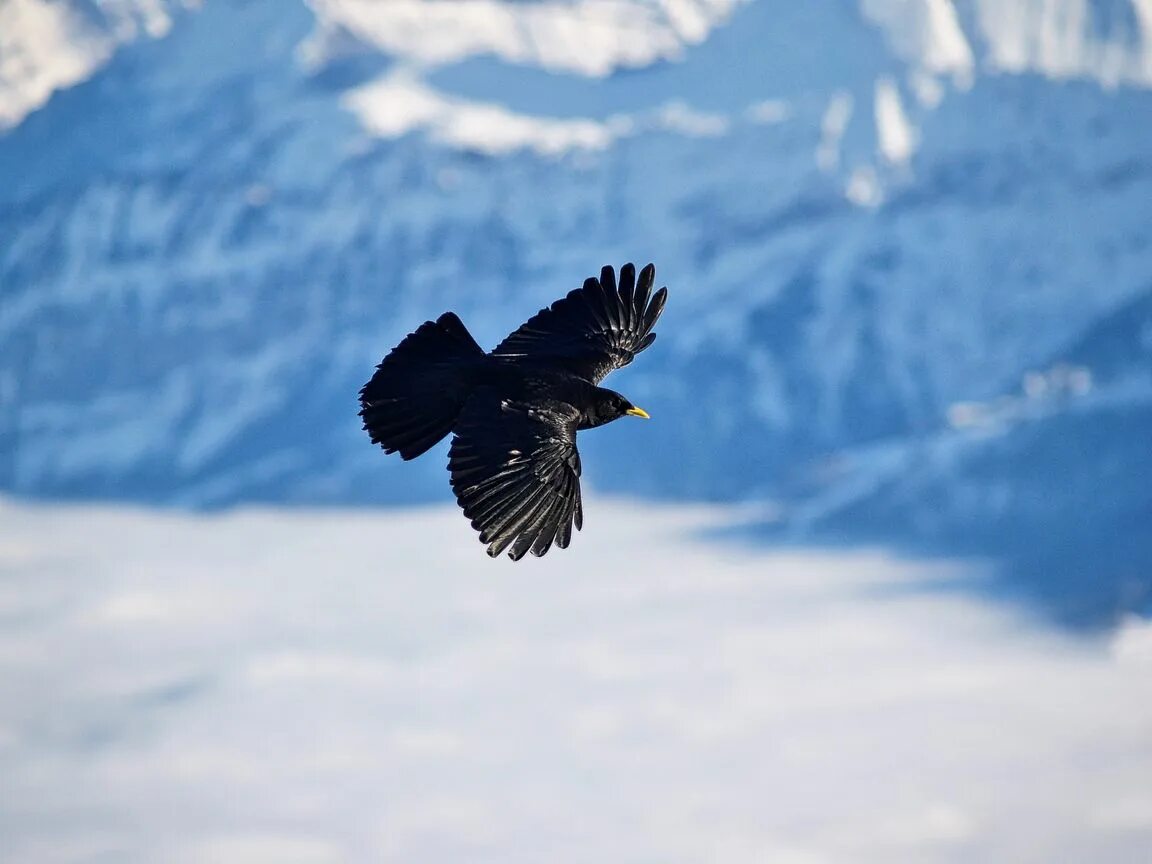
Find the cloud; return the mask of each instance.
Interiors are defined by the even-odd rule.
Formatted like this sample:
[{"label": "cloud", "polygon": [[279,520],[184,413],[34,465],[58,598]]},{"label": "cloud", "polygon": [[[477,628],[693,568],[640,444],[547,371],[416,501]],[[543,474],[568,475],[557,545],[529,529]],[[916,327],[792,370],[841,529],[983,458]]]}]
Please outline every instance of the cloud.
[{"label": "cloud", "polygon": [[518,565],[486,559],[464,520],[450,508],[365,512],[253,511],[211,517],[2,503],[1,549],[0,602],[0,830],[15,860],[86,861],[487,861],[946,862],[1132,861],[1152,838],[1147,779],[1152,773],[1149,624],[1133,620],[1107,641],[1087,642],[1040,629],[977,599],[917,587],[964,573],[949,563],[901,561],[879,552],[762,550],[695,539],[727,512],[593,500],[574,548]]}]

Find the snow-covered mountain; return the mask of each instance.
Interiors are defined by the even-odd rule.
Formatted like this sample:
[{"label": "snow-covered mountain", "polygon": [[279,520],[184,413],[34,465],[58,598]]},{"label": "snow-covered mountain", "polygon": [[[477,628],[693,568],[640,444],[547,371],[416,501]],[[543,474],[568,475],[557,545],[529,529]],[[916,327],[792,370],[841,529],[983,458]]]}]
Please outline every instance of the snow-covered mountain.
[{"label": "snow-covered mountain", "polygon": [[1102,639],[1069,638],[983,598],[922,591],[924,583],[979,577],[966,567],[862,551],[758,550],[700,541],[695,533],[731,519],[730,507],[645,506],[595,497],[588,502],[589,530],[565,553],[520,566],[485,558],[453,504],[363,512],[253,509],[206,518],[109,506],[48,506],[0,499],[0,681],[0,834],[5,862],[323,864],[498,862],[502,864],[852,862],[856,864],[1049,864],[1054,861],[1131,864],[1145,861],[1152,837],[1147,778],[1152,775],[1152,622],[1130,618]]},{"label": "snow-covered mountain", "polygon": [[690,498],[775,500],[788,527],[1036,543],[1076,524],[1140,548],[1117,581],[1148,586],[1152,553],[1139,541],[1152,513],[1152,369],[1148,317],[1152,280],[1152,0],[759,0],[390,0],[204,2],[11,0],[0,11],[0,292],[0,488],[31,495],[115,497],[211,506],[248,500],[397,501],[446,495],[441,459],[401,465],[368,447],[355,418],[355,393],[383,352],[420,321],[453,307],[487,345],[605,263],[653,260],[673,295],[654,350],[611,382],[658,417],[654,424],[605,428],[583,443],[589,482],[600,488]]}]

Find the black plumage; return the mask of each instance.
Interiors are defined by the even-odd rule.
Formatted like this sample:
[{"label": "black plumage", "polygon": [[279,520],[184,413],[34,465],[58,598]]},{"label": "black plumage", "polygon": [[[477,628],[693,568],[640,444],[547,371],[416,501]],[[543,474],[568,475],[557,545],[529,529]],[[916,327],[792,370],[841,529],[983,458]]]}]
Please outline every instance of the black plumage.
[{"label": "black plumage", "polygon": [[649,416],[617,392],[597,386],[609,372],[627,365],[656,339],[653,329],[667,299],[666,287],[653,293],[654,267],[650,264],[637,275],[632,264],[621,267],[619,285],[611,266],[530,319],[486,354],[453,312],[422,325],[387,355],[360,393],[361,416],[372,441],[407,460],[418,457],[453,431],[448,467],[457,501],[493,557],[506,550],[515,561],[527,554],[544,555],[554,544],[565,549],[583,521],[576,431],[599,426],[626,415]]}]

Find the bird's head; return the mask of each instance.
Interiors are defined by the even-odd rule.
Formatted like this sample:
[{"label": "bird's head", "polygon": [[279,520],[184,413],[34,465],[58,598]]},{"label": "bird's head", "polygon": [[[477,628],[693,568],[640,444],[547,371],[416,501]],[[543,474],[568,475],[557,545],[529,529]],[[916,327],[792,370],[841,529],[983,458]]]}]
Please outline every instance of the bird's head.
[{"label": "bird's head", "polygon": [[584,413],[584,421],[581,425],[582,428],[590,428],[606,424],[627,415],[649,419],[648,413],[634,405],[620,393],[604,388],[596,388],[593,400]]}]

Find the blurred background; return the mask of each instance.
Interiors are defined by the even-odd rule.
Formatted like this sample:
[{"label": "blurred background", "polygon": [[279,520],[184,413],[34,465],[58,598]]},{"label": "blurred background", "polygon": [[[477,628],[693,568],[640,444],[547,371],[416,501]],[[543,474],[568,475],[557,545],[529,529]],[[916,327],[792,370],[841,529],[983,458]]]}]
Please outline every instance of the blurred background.
[{"label": "blurred background", "polygon": [[[0,0],[0,839],[0,861],[419,861],[820,862],[1137,860],[1152,847],[1152,75],[1152,1],[1120,0]],[[454,309],[486,347],[606,264],[653,262],[671,297],[653,349],[607,382],[654,416],[582,435],[589,524],[570,549],[518,565],[489,561],[450,499],[443,446],[412,464],[381,454],[360,429],[355,395],[384,353],[422,321]]]}]

